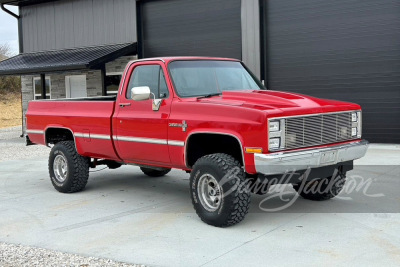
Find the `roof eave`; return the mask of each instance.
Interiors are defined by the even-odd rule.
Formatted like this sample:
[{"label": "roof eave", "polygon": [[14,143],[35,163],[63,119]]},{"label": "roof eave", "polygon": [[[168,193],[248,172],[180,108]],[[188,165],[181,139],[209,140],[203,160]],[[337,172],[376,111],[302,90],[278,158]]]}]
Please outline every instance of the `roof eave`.
[{"label": "roof eave", "polygon": [[0,76],[10,76],[31,75],[36,75],[42,73],[52,73],[56,72],[73,71],[88,69],[90,67],[87,65],[73,65],[71,66],[63,66],[54,68],[54,67],[37,68],[33,69],[19,70],[18,72],[14,71],[0,71]]},{"label": "roof eave", "polygon": [[58,0],[0,0],[0,4],[9,5],[19,6],[23,6],[39,4],[49,2],[60,1]]}]

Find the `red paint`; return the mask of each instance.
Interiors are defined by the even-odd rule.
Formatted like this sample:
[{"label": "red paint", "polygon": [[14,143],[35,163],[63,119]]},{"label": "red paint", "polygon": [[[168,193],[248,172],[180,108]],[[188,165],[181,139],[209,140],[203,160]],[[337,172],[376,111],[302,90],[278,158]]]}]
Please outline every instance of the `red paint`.
[{"label": "red paint", "polygon": [[[255,90],[224,92],[221,96],[200,99],[194,98],[180,98],[175,93],[171,79],[167,70],[167,66],[171,61],[184,59],[189,60],[204,59],[215,60],[215,58],[201,58],[188,57],[184,58],[163,58],[163,61],[157,60],[141,61],[128,64],[121,85],[122,94],[118,96],[116,102],[108,101],[30,101],[27,115],[27,129],[45,131],[49,128],[67,128],[73,133],[83,133],[98,134],[108,136],[109,140],[90,138],[75,137],[77,150],[81,155],[94,158],[103,158],[115,160],[127,163],[134,163],[188,170],[185,161],[185,147],[160,144],[153,144],[137,142],[127,142],[114,140],[114,135],[138,138],[147,138],[186,142],[189,135],[204,132],[220,133],[234,136],[242,143],[242,148],[249,147],[261,147],[267,154],[267,118],[356,110],[361,110],[359,105],[351,103],[322,99],[286,92]],[[151,100],[139,101],[130,100],[125,97],[130,75],[135,67],[148,64],[157,64],[162,67],[170,93],[169,98],[164,100],[159,111],[152,111]],[[253,154],[248,154],[243,151],[246,171],[250,173],[255,173]],[[33,143],[47,145],[43,134],[29,133],[29,137]],[[179,127],[169,127],[169,123],[181,124],[185,120],[188,126],[185,132]],[[120,107],[119,103],[130,103],[130,106]]]}]

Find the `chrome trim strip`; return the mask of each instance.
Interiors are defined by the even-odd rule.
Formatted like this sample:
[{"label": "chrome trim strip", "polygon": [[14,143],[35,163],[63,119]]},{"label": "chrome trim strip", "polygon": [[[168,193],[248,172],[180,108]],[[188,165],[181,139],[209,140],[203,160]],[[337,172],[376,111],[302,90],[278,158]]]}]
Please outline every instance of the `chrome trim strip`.
[{"label": "chrome trim strip", "polygon": [[324,115],[328,115],[344,113],[361,112],[361,110],[348,110],[348,111],[330,112],[323,112],[310,114],[302,115],[283,116],[280,116],[268,118],[268,120],[281,119],[291,118],[298,117],[306,117],[313,116]]},{"label": "chrome trim strip", "polygon": [[100,139],[103,140],[109,140],[112,138],[109,135],[99,134],[83,133],[77,132],[73,134],[76,135],[74,136],[81,138]]},{"label": "chrome trim strip", "polygon": [[282,134],[281,137],[281,147],[285,148],[286,146],[286,128],[285,119],[280,119],[280,126]]},{"label": "chrome trim strip", "polygon": [[44,134],[44,130],[27,130],[26,133],[29,134]]},{"label": "chrome trim strip", "polygon": [[138,59],[130,61],[133,63],[139,62],[152,61],[163,61],[161,62],[165,63],[164,59],[160,58],[146,58],[142,59]]},{"label": "chrome trim strip", "polygon": [[114,136],[114,139],[118,141],[136,142],[139,143],[146,143],[155,144],[166,145],[168,144],[167,140],[163,139],[144,138],[135,137],[119,136]]},{"label": "chrome trim strip", "polygon": [[177,146],[184,147],[185,143],[184,141],[180,141],[168,140],[168,145],[175,146]]},{"label": "chrome trim strip", "polygon": [[185,146],[185,142],[184,141],[170,140],[162,139],[146,138],[132,137],[122,136],[118,136],[114,135],[113,138],[114,140],[119,141],[134,142],[141,143],[158,144],[163,145],[178,146],[183,147]]},{"label": "chrome trim strip", "polygon": [[92,140],[92,138],[94,139],[109,140],[112,138],[108,135],[98,134],[89,134],[89,136]]},{"label": "chrome trim strip", "polygon": [[[267,175],[281,174],[288,172],[299,170],[304,170],[310,168],[315,168],[337,164],[337,163],[349,161],[361,158],[366,154],[369,144],[367,140],[363,140],[345,144],[337,145],[313,149],[304,149],[300,151],[288,152],[280,152],[268,154],[254,154],[255,166],[257,172]],[[324,163],[324,160],[329,152],[332,160]]]},{"label": "chrome trim strip", "polygon": [[360,138],[362,137],[362,112],[360,111],[357,112],[358,120],[358,132],[357,137]]},{"label": "chrome trim strip", "polygon": [[[87,97],[69,98],[49,99],[43,99],[31,100],[37,102],[43,101],[54,102],[77,102],[77,100],[87,100],[91,102],[101,102],[103,103],[104,101],[100,100],[103,99],[107,99],[111,97],[112,96],[97,96],[93,97]],[[96,101],[96,99],[100,99],[98,101]],[[108,101],[111,102],[113,101]]]}]

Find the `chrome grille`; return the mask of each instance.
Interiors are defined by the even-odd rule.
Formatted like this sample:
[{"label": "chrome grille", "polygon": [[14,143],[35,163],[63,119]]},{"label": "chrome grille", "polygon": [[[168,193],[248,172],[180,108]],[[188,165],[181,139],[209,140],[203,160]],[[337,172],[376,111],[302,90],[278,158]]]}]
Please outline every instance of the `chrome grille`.
[{"label": "chrome grille", "polygon": [[285,118],[285,140],[284,149],[290,149],[314,146],[339,142],[354,139],[357,137],[352,137],[351,132],[352,129],[351,112],[347,112],[343,113],[323,114],[313,116],[295,117]]}]

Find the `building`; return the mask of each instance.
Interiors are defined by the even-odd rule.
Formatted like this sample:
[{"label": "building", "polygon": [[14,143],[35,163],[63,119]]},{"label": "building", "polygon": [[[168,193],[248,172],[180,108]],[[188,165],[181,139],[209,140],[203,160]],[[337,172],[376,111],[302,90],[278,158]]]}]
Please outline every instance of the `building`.
[{"label": "building", "polygon": [[22,75],[23,106],[26,111],[28,101],[33,99],[105,95],[115,93],[124,66],[130,59],[159,56],[212,56],[241,58],[249,67],[270,89],[296,92],[321,97],[356,102],[363,106],[364,137],[373,142],[400,143],[400,6],[396,0],[356,0],[352,1],[342,0],[333,1],[315,0],[296,1],[283,0],[54,0],[0,0],[1,7],[7,12],[7,5],[19,5],[19,30],[21,54],[0,64],[0,75]]}]

